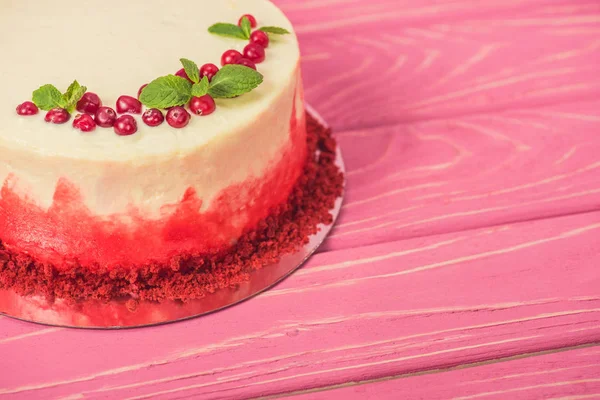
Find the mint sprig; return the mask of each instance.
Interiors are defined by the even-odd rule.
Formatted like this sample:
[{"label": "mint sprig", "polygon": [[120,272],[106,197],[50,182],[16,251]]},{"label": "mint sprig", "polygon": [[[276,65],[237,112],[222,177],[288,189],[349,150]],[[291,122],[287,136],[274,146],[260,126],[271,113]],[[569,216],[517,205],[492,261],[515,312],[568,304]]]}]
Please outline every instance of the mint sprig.
[{"label": "mint sprig", "polygon": [[251,68],[240,65],[226,65],[213,77],[210,83],[207,77],[192,85],[188,80],[177,76],[171,75],[158,78],[145,87],[140,96],[140,100],[146,107],[163,109],[178,106],[184,105],[189,102],[192,96],[199,97],[208,94],[214,98],[231,98],[240,96],[253,90],[259,86],[263,81],[263,75]]},{"label": "mint sprig", "polygon": [[263,81],[263,75],[251,68],[245,66],[229,64],[224,66],[212,79],[208,92],[213,98],[231,98],[236,97],[251,91],[259,86]]},{"label": "mint sprig", "polygon": [[207,94],[209,90],[210,84],[208,77],[205,76],[201,81],[197,83],[192,86],[192,93],[191,93],[193,97],[201,97]]},{"label": "mint sprig", "polygon": [[252,31],[252,28],[251,23],[248,17],[244,16],[245,17],[242,17],[240,25],[244,35],[246,39],[249,39]]},{"label": "mint sprig", "polygon": [[210,33],[222,36],[246,40],[250,37],[247,37],[242,28],[237,25],[232,24],[228,23],[217,23],[208,28],[208,30]]},{"label": "mint sprig", "polygon": [[145,87],[140,96],[140,101],[149,108],[154,108],[165,109],[171,107],[185,105],[191,99],[192,85],[187,79],[177,76],[169,75],[158,78],[151,82]]},{"label": "mint sprig", "polygon": [[[209,27],[208,30],[210,33],[222,36],[239,39],[246,40],[250,38],[252,31],[251,23],[248,17],[242,17],[240,26],[229,23],[217,23]],[[273,26],[265,26],[258,29],[266,33],[274,35],[283,35],[290,34],[290,31],[284,28]]]},{"label": "mint sprig", "polygon": [[69,87],[63,95],[63,106],[70,114],[75,110],[77,103],[83,96],[86,93],[87,89],[85,86],[81,86],[76,79]]},{"label": "mint sprig", "polygon": [[33,92],[32,96],[32,100],[41,110],[48,111],[54,108],[61,108],[66,109],[70,114],[74,111],[77,103],[87,91],[86,87],[79,84],[76,79],[69,87],[63,95],[54,85],[48,84],[42,86]]},{"label": "mint sprig", "polygon": [[199,69],[196,63],[188,59],[183,58],[179,60],[182,64],[187,75],[192,82],[197,83],[200,81]]},{"label": "mint sprig", "polygon": [[264,32],[267,33],[277,35],[284,35],[292,33],[290,32],[284,28],[272,26],[267,26],[259,28],[259,30]]}]

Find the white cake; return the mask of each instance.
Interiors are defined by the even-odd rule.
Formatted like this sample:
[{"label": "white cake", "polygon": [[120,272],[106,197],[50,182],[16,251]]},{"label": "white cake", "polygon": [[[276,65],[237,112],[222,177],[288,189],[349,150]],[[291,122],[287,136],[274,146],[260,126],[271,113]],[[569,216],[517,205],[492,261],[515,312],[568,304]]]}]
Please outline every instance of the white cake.
[{"label": "white cake", "polygon": [[[5,246],[61,268],[75,260],[82,264],[120,265],[165,262],[179,252],[213,251],[229,244],[267,215],[269,208],[284,201],[300,173],[305,156],[304,108],[297,39],[293,33],[275,38],[268,47],[266,60],[257,66],[265,81],[256,89],[235,99],[217,99],[217,111],[206,117],[193,116],[188,126],[177,130],[165,123],[157,127],[146,126],[137,115],[138,132],[130,136],[118,136],[110,129],[99,128],[89,134],[77,130],[70,123],[59,125],[44,122],[43,114],[25,117],[15,114],[15,106],[31,98],[32,90],[49,83],[64,91],[74,79],[101,97],[104,104],[114,108],[119,95],[136,95],[141,85],[181,69],[180,58],[192,59],[199,65],[210,62],[219,65],[222,53],[229,49],[242,50],[249,42],[210,34],[206,28],[217,22],[237,23],[242,14],[250,13],[257,18],[260,26],[278,26],[293,32],[290,22],[277,7],[267,0],[186,0],[175,3],[165,0],[147,0],[142,3],[117,0],[64,0],[57,2],[10,0],[0,2],[0,53],[11,56],[0,65],[0,177],[4,187],[0,201],[0,238]],[[163,232],[187,194],[195,199],[184,207],[196,224],[193,229],[206,234]],[[118,236],[121,250],[102,244]],[[226,192],[228,204],[215,203]],[[66,214],[69,221],[55,221]],[[265,184],[271,185],[265,197]]]}]

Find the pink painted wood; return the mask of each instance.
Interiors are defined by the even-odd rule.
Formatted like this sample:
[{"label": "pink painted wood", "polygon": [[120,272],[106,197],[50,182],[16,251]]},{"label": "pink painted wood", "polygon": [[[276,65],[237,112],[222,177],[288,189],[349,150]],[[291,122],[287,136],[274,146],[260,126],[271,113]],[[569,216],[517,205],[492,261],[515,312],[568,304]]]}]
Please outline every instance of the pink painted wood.
[{"label": "pink painted wood", "polygon": [[[571,382],[574,378],[591,379],[597,370],[584,367],[576,354],[594,358],[594,350],[586,349],[508,362],[502,358],[600,342],[600,56],[600,3],[596,0],[307,0],[277,0],[299,29],[308,99],[335,127],[348,164],[348,194],[340,223],[324,247],[304,268],[270,292],[226,311],[184,323],[147,329],[115,332],[91,332],[42,327],[0,317],[0,399],[108,398],[231,399],[283,394],[366,380],[383,379],[423,372],[429,375],[361,386],[376,398],[396,398],[388,391],[402,386],[403,398],[445,398],[446,391],[435,382],[456,382],[451,395],[489,397],[485,392],[503,390],[529,399],[567,393],[524,388],[551,382]],[[572,398],[592,398],[598,394],[596,381],[567,386]],[[310,396],[351,398],[354,389],[341,389]],[[437,371],[479,362],[495,363],[460,371]],[[477,382],[459,386],[467,374],[475,374]],[[519,376],[505,376],[514,367]],[[502,382],[488,381],[499,373]]]},{"label": "pink painted wood", "polygon": [[297,400],[317,400],[331,398],[350,400],[381,399],[405,399],[414,398],[435,400],[450,398],[464,400],[483,398],[503,400],[508,398],[518,400],[535,399],[562,400],[573,399],[600,399],[600,346],[530,357],[526,358],[440,373],[394,379],[363,385],[353,385],[330,392],[312,393],[293,398]]}]

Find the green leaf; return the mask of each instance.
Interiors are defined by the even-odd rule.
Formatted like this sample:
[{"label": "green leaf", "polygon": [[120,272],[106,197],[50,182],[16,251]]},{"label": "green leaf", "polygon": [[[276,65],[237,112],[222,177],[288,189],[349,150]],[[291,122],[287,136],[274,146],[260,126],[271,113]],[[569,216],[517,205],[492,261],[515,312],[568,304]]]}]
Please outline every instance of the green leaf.
[{"label": "green leaf", "polygon": [[175,106],[180,106],[185,104],[191,99],[192,84],[184,78],[172,75],[157,78],[145,87],[140,96],[140,100],[146,107],[163,109]]},{"label": "green leaf", "polygon": [[193,85],[192,88],[192,96],[195,97],[201,97],[207,94],[209,89],[209,82],[208,77],[205,76],[200,82]]},{"label": "green leaf", "polygon": [[71,113],[75,110],[77,103],[87,91],[86,87],[79,84],[76,79],[69,87],[66,92],[62,96],[62,102],[61,106]]},{"label": "green leaf", "polygon": [[240,65],[230,65],[223,66],[213,78],[208,93],[214,98],[232,98],[251,91],[260,85],[263,81],[263,76],[258,72],[251,68]]},{"label": "green leaf", "polygon": [[225,23],[217,23],[208,28],[208,30],[210,33],[222,36],[231,37],[239,39],[247,39],[242,29],[238,26],[233,24]]},{"label": "green leaf", "polygon": [[48,84],[42,86],[38,89],[33,92],[32,96],[32,100],[36,106],[38,106],[41,110],[48,111],[54,108],[60,107],[62,108],[63,97],[61,93],[55,86]]},{"label": "green leaf", "polygon": [[271,34],[280,35],[284,35],[292,33],[285,29],[280,27],[270,26],[260,27],[259,30]]},{"label": "green leaf", "polygon": [[188,59],[182,58],[180,60],[184,68],[187,75],[194,83],[198,83],[200,81],[199,70],[199,69],[196,63]]},{"label": "green leaf", "polygon": [[244,16],[241,20],[241,28],[243,32],[246,39],[249,39],[251,34],[252,28],[251,23],[248,17]]}]

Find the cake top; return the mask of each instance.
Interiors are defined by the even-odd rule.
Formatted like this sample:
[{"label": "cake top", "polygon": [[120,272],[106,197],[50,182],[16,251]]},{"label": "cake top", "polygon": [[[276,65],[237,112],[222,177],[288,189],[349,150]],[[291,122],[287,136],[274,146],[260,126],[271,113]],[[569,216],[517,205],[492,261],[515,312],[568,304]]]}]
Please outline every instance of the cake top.
[{"label": "cake top", "polygon": [[293,33],[291,24],[279,9],[267,0],[185,0],[177,3],[167,0],[145,0],[143,4],[118,0],[63,0],[59,2],[40,2],[36,0],[5,0],[0,3],[0,53],[5,55],[0,71],[0,84],[3,94],[0,98],[0,148],[27,147],[34,151],[53,156],[88,159],[131,159],[141,154],[166,154],[200,146],[221,135],[226,135],[252,122],[268,111],[295,74],[299,59],[298,43],[294,34],[277,37],[268,48],[266,60],[257,66],[264,79],[263,83],[251,92],[232,99],[217,99],[217,112],[205,117],[193,117],[184,129],[175,129],[165,123],[153,128],[143,123],[140,115],[136,115],[138,132],[131,136],[118,136],[110,129],[101,129],[88,133],[73,128],[71,123],[60,125],[44,122],[44,111],[34,118],[18,116],[14,107],[32,98],[32,92],[45,84],[52,84],[64,92],[75,79],[90,91],[99,95],[104,105],[114,108],[118,98],[123,95],[136,97],[141,86],[165,75],[174,74],[181,68],[180,58],[192,60],[198,64],[212,63],[221,67],[221,55],[230,48],[242,52],[248,41],[211,34],[207,28],[218,22],[237,24],[242,14],[252,14],[258,21],[258,26],[279,26]]}]

